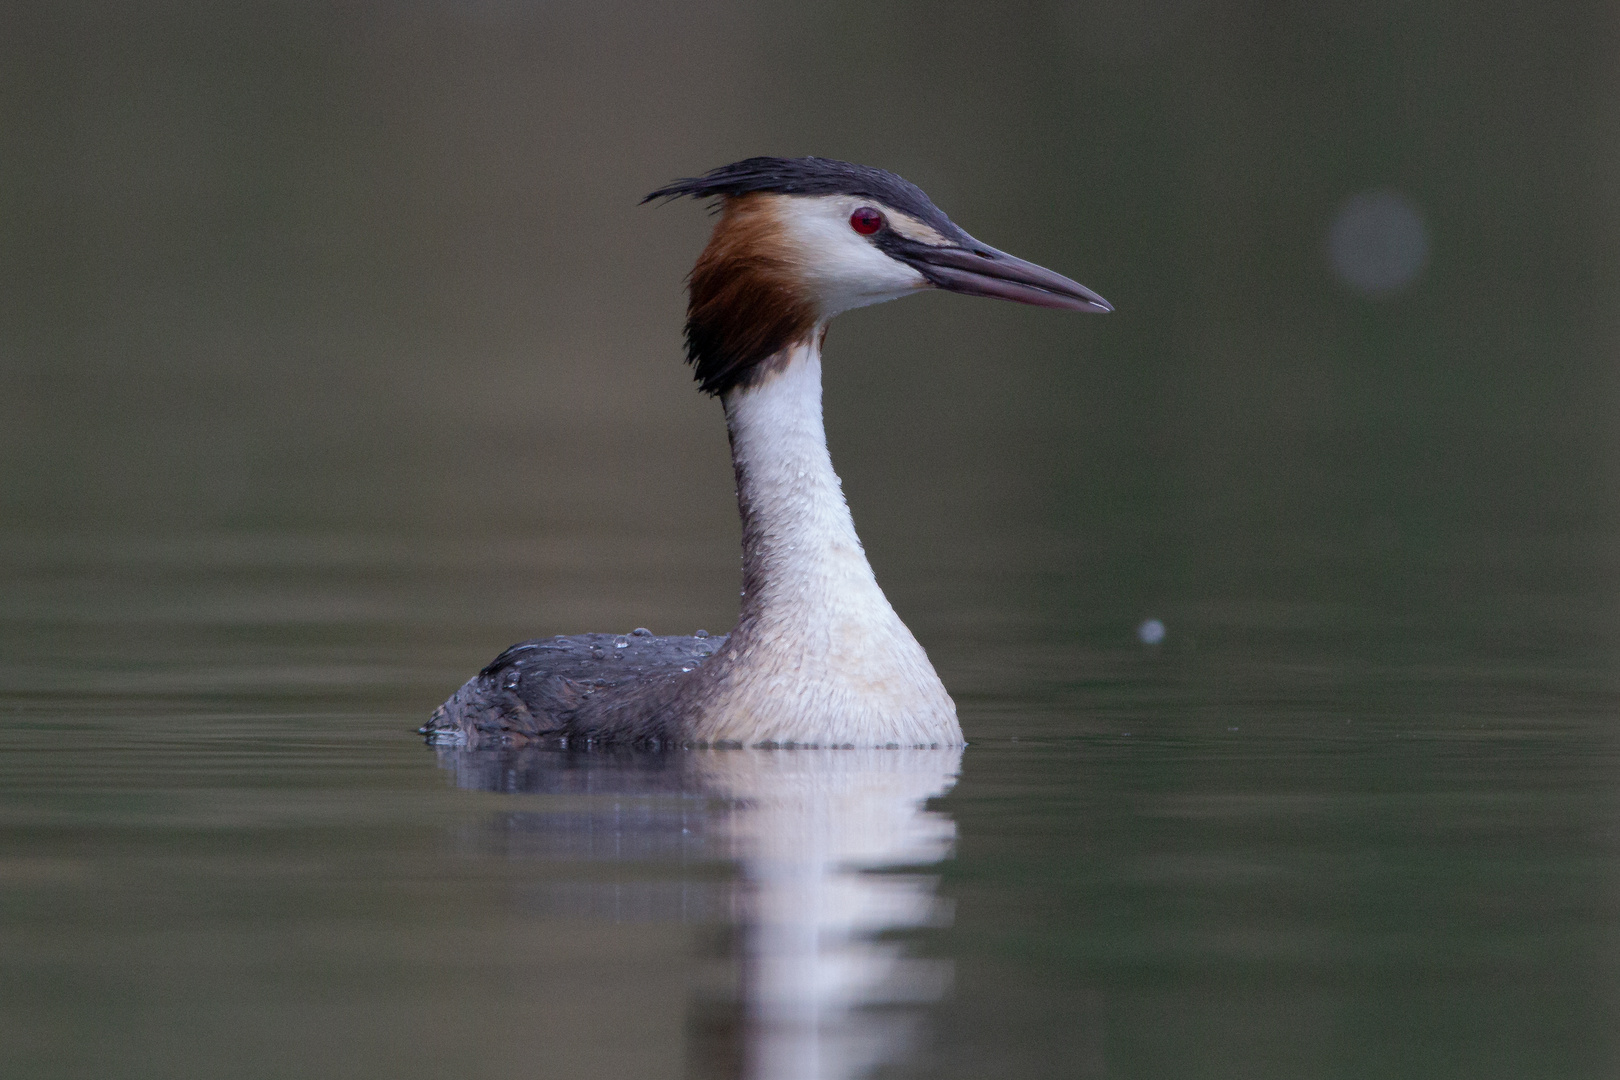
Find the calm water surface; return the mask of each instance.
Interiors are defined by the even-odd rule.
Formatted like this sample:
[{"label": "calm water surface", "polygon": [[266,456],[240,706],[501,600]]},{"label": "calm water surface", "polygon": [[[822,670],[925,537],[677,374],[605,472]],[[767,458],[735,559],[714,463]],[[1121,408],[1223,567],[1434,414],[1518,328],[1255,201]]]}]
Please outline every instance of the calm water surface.
[{"label": "calm water surface", "polygon": [[[971,743],[964,755],[750,752],[663,755],[460,754],[424,748],[413,728],[470,671],[469,649],[522,615],[466,596],[517,576],[566,592],[585,573],[542,540],[505,549],[417,539],[234,534],[158,540],[8,535],[0,614],[0,709],[0,1074],[19,1077],[1304,1076],[1598,1077],[1616,1067],[1617,883],[1612,611],[1589,591],[1595,549],[1533,537],[1464,546],[1400,602],[1278,601],[1289,581],[1157,614],[1170,633],[1156,649],[1135,642],[1135,612],[1068,579],[1061,550],[995,574],[965,554],[890,577],[957,696]],[[1458,594],[1456,580],[1494,575],[1501,587]]]}]

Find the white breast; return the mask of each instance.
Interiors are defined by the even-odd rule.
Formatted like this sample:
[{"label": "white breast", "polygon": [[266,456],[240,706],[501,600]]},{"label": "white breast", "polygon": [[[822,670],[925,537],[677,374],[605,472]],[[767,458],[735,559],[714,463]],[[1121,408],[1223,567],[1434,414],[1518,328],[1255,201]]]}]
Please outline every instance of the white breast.
[{"label": "white breast", "polygon": [[743,518],[745,591],[739,623],[722,653],[704,665],[705,679],[694,732],[700,741],[787,742],[823,745],[958,745],[962,740],[954,706],[922,649],[880,590],[856,533],[827,449],[821,411],[821,364],[817,345],[797,345],[785,364],[757,385],[726,396]]}]

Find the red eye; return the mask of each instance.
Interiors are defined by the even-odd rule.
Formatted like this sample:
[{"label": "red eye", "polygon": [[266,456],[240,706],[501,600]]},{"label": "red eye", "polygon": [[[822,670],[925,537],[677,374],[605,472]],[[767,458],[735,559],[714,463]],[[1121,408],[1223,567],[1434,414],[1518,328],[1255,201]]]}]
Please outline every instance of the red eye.
[{"label": "red eye", "polygon": [[863,207],[854,211],[850,218],[851,227],[858,233],[862,235],[870,235],[874,234],[884,227],[885,221],[884,216],[878,211],[869,207]]}]

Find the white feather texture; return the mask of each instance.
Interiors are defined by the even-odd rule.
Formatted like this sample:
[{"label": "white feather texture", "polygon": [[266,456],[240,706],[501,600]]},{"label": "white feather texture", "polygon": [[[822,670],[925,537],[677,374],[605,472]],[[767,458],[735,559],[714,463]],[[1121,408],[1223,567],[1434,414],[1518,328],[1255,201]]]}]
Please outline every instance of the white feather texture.
[{"label": "white feather texture", "polygon": [[791,349],[784,363],[760,383],[725,396],[743,514],[745,591],[739,623],[721,652],[704,665],[694,738],[696,742],[789,743],[829,746],[953,746],[963,742],[954,705],[922,649],[880,590],[858,538],[827,448],[822,414],[820,334]]},{"label": "white feather texture", "polygon": [[792,252],[799,286],[816,302],[823,322],[846,310],[892,300],[932,286],[916,269],[885,254],[850,226],[851,213],[864,206],[878,209],[893,221],[902,215],[868,198],[839,195],[835,196],[781,196],[772,201],[772,209],[781,226],[786,249]]}]

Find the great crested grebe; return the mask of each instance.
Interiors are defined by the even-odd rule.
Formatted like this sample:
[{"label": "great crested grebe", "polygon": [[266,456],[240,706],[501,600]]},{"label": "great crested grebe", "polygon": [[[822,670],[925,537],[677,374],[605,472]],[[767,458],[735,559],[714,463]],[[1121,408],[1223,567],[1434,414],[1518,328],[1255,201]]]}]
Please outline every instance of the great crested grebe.
[{"label": "great crested grebe", "polygon": [[1105,299],[1070,279],[982,244],[957,226],[913,184],[887,171],[828,159],[755,157],[666,185],[642,200],[719,197],[721,214],[690,276],[686,356],[703,391],[722,399],[730,438],[742,526],[743,586],[739,624],[725,637],[592,634],[528,641],[507,649],[444,703],[422,730],[434,743],[475,746],[630,744],[648,745],[951,746],[963,743],[954,705],[920,645],[895,613],[874,579],[830,461],[822,416],[821,348],[828,322],[841,312],[932,288],[1074,311],[1112,311]]}]

